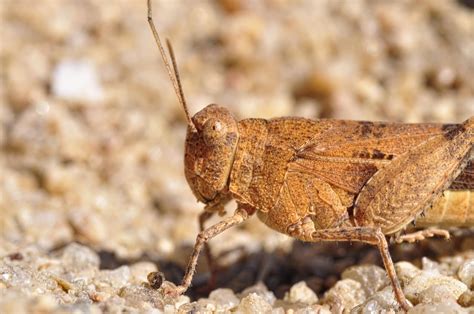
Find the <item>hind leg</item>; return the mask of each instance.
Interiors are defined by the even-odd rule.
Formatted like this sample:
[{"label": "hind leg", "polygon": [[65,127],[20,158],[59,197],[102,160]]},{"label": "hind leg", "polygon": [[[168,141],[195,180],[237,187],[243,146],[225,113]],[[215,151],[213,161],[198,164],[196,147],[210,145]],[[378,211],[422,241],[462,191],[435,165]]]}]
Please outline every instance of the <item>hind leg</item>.
[{"label": "hind leg", "polygon": [[467,165],[473,152],[474,132],[474,117],[463,123],[450,128],[443,134],[437,134],[406,152],[398,156],[385,166],[377,171],[366,183],[360,191],[354,203],[353,215],[355,224],[359,226],[367,226],[380,227],[384,234],[394,234],[410,223],[435,201],[451,184]]},{"label": "hind leg", "polygon": [[301,228],[290,226],[292,236],[301,240],[311,242],[334,241],[354,241],[361,242],[377,246],[382,257],[383,263],[389,278],[396,298],[400,305],[404,310],[408,310],[411,306],[406,299],[400,285],[391,257],[388,249],[388,245],[385,236],[379,228],[365,227],[345,227],[333,229],[313,230],[309,234],[307,224],[302,220],[303,225]]}]

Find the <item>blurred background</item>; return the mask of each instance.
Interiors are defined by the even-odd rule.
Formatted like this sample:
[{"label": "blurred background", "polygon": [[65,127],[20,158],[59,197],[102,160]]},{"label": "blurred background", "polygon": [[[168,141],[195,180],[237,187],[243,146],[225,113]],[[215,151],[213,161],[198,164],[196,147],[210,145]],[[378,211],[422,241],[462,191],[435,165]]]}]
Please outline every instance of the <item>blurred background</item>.
[{"label": "blurred background", "polygon": [[[0,56],[1,60],[0,117],[0,257],[28,248],[49,252],[75,241],[84,244],[100,254],[102,266],[111,268],[132,261],[144,259],[158,262],[163,269],[174,269],[179,279],[198,230],[197,216],[203,206],[197,203],[186,183],[183,171],[183,151],[186,124],[183,111],[178,103],[147,24],[145,0],[41,0],[0,0]],[[192,115],[211,102],[226,105],[238,118],[291,116],[417,122],[459,122],[474,114],[474,16],[472,2],[448,0],[420,1],[247,0],[189,1],[153,0],[154,18],[161,35],[170,39],[175,49],[184,89]],[[219,263],[262,251],[292,250],[290,241],[253,220],[241,228],[227,232],[211,243],[215,255],[224,254]],[[199,267],[207,267],[203,257]]]}]

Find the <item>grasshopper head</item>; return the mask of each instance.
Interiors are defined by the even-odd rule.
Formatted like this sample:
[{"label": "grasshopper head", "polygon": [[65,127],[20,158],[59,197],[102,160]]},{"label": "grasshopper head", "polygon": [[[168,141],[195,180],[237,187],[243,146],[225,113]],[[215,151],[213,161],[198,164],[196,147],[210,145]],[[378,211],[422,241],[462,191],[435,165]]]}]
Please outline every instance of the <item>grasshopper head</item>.
[{"label": "grasshopper head", "polygon": [[208,203],[215,199],[218,195],[227,191],[228,185],[228,181],[234,158],[235,149],[236,149],[239,137],[236,120],[226,108],[217,105],[211,104],[196,114],[192,119],[192,124],[188,125],[185,150],[185,176],[194,194],[201,202]]},{"label": "grasshopper head", "polygon": [[209,204],[213,201],[219,201],[218,196],[223,196],[227,190],[228,181],[238,140],[237,122],[227,109],[213,104],[209,105],[191,118],[187,106],[173,49],[169,41],[167,43],[169,58],[166,54],[158,33],[152,21],[152,15],[150,1],[148,1],[148,20],[156,43],[178,99],[184,110],[188,124],[185,151],[185,176],[195,196],[204,203]]}]

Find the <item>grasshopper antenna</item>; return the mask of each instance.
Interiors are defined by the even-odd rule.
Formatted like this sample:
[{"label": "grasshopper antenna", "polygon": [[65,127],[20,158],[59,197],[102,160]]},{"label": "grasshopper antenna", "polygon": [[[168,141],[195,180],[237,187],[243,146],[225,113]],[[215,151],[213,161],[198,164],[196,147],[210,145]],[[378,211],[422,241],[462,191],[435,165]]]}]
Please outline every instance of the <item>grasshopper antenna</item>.
[{"label": "grasshopper antenna", "polygon": [[189,113],[182,86],[176,60],[172,46],[169,40],[166,39],[167,46],[173,68],[172,69],[169,61],[160,39],[160,38],[153,21],[152,12],[151,0],[147,0],[148,14],[148,22],[154,37],[156,43],[158,47],[163,61],[168,73],[170,79],[172,83],[179,102],[182,106],[185,112],[186,117],[188,126],[189,126],[194,130],[196,129],[194,124]]}]

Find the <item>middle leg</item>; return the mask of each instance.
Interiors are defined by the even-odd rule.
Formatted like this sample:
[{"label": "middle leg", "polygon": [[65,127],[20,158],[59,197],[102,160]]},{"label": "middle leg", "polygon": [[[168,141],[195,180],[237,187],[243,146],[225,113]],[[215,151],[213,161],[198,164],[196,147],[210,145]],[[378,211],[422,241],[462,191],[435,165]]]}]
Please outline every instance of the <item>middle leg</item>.
[{"label": "middle leg", "polygon": [[428,229],[421,230],[406,234],[400,235],[395,236],[395,242],[398,243],[406,242],[409,243],[414,243],[415,241],[419,241],[436,236],[441,237],[446,239],[450,239],[450,235],[448,231],[443,229],[435,228],[426,228]]}]

